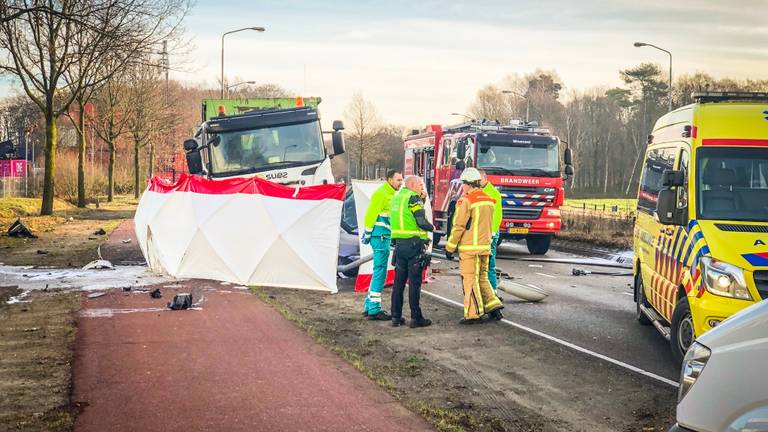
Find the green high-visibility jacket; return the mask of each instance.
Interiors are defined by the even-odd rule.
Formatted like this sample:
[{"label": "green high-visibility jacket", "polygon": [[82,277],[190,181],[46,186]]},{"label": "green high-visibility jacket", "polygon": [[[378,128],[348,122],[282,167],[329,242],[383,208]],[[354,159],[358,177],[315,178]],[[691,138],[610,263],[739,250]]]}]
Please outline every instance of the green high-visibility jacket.
[{"label": "green high-visibility jacket", "polygon": [[386,182],[376,190],[372,196],[370,203],[365,215],[364,225],[365,231],[375,236],[390,237],[390,215],[391,203],[396,191],[388,182]]},{"label": "green high-visibility jacket", "polygon": [[427,231],[421,228],[417,222],[415,213],[424,211],[422,199],[411,199],[418,196],[412,190],[402,187],[395,195],[392,201],[390,213],[391,236],[393,239],[417,237],[423,239],[427,239],[428,235]]},{"label": "green high-visibility jacket", "polygon": [[493,216],[492,225],[492,232],[495,233],[499,231],[502,220],[502,200],[501,195],[494,185],[489,182],[482,188],[483,192],[492,198],[496,199]]}]

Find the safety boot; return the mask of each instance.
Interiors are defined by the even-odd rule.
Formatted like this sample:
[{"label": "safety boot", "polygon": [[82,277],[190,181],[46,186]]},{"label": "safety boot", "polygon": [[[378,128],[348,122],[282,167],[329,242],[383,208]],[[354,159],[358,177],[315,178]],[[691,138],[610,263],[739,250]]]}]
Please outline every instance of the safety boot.
[{"label": "safety boot", "polygon": [[400,326],[405,324],[405,319],[403,318],[395,318],[393,317],[391,322],[393,327],[400,327]]},{"label": "safety boot", "polygon": [[498,321],[499,321],[504,318],[503,317],[501,310],[501,308],[500,308],[492,311],[488,314],[491,319]]},{"label": "safety boot", "polygon": [[367,315],[367,319],[369,320],[380,321],[388,321],[392,319],[392,317],[386,312],[382,310],[383,311],[379,311],[377,314],[371,315]]},{"label": "safety boot", "polygon": [[412,319],[409,324],[409,327],[412,328],[426,327],[431,325],[432,323],[433,322],[429,319],[423,318],[419,319],[415,319],[417,320]]}]

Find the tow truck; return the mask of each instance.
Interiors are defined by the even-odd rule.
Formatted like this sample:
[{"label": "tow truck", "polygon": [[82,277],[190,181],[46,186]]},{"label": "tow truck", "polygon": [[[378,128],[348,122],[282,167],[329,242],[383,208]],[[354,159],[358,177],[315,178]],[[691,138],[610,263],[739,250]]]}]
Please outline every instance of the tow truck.
[{"label": "tow truck", "polygon": [[[330,159],[343,153],[345,149],[342,132],[344,128],[342,121],[334,120],[331,132],[322,132],[318,108],[321,98],[290,98],[226,99],[205,99],[202,104],[202,124],[198,127],[194,136],[183,143],[189,174],[205,176],[210,179],[220,179],[257,176],[286,186],[301,186],[334,183]],[[330,134],[333,152],[329,154],[325,147],[323,134]]]},{"label": "tow truck", "polygon": [[[450,231],[455,206],[461,192],[460,174],[465,167],[473,166],[486,171],[489,180],[499,191],[502,197],[503,219],[500,229],[501,240],[525,240],[530,254],[541,255],[548,251],[553,235],[561,230],[560,206],[564,203],[563,180],[574,174],[571,151],[566,143],[550,133],[548,129],[539,127],[538,123],[515,120],[508,125],[487,121],[473,121],[451,126],[431,125],[406,137],[404,169],[405,174],[422,176],[432,201],[433,219],[435,224],[434,245]],[[561,172],[561,154],[563,155],[564,168]]]}]

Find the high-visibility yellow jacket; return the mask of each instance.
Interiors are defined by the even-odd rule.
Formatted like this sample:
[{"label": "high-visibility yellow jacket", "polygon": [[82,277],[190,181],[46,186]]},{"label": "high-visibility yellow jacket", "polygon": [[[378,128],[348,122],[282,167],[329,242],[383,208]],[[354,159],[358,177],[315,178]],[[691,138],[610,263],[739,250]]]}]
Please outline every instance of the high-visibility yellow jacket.
[{"label": "high-visibility yellow jacket", "polygon": [[496,200],[487,195],[480,189],[473,189],[457,201],[452,225],[452,229],[446,245],[446,251],[453,252],[457,251],[472,255],[489,255],[491,242],[493,234],[493,216]]},{"label": "high-visibility yellow jacket", "polygon": [[493,219],[492,230],[494,234],[499,231],[503,216],[502,211],[502,198],[500,193],[496,187],[489,181],[488,181],[482,190],[485,193],[496,201],[494,209],[494,215]]}]

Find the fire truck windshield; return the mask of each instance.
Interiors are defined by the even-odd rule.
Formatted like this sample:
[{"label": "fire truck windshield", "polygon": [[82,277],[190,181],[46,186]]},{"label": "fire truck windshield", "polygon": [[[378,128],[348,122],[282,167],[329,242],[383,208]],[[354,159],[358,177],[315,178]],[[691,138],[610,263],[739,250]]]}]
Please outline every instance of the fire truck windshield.
[{"label": "fire truck windshield", "polygon": [[225,176],[243,173],[263,171],[281,167],[298,166],[322,161],[325,157],[325,152],[319,123],[318,121],[300,124],[270,127],[241,131],[223,132],[218,135],[218,143],[210,147],[211,176]]},{"label": "fire truck windshield", "polygon": [[542,177],[560,177],[559,158],[559,145],[557,141],[547,143],[530,143],[522,144],[510,142],[506,143],[495,142],[486,144],[482,143],[478,151],[477,166],[491,173],[501,173],[513,175],[526,175]]}]

